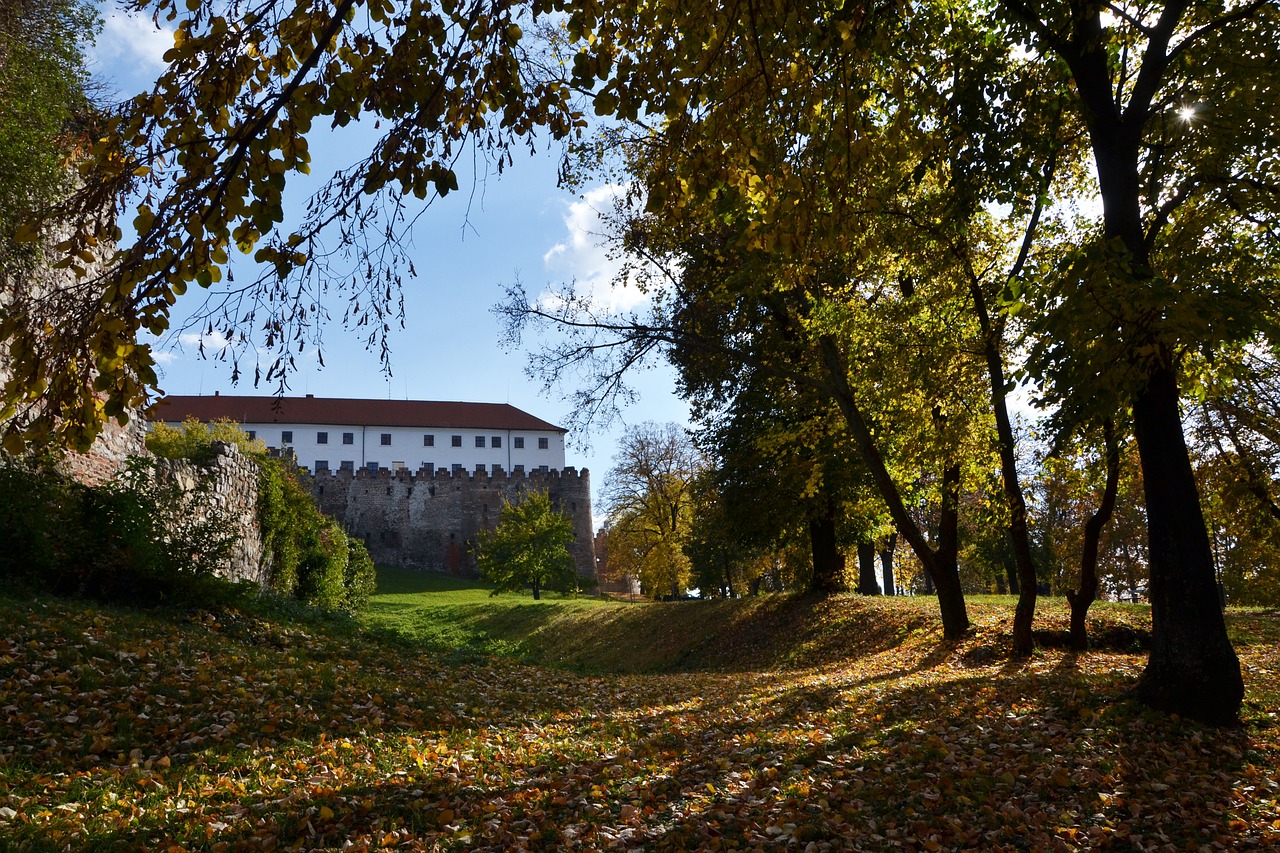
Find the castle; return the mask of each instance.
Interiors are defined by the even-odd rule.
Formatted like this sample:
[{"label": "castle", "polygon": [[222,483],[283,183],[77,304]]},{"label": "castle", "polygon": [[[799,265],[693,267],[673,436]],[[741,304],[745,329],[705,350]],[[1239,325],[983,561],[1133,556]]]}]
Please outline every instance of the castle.
[{"label": "castle", "polygon": [[545,491],[555,508],[571,519],[576,539],[569,546],[580,576],[595,577],[589,472],[572,469],[509,473],[504,470],[478,472],[430,470],[424,467],[417,471],[380,469],[375,475],[367,470],[317,471],[310,479],[313,494],[324,513],[341,521],[349,532],[363,539],[376,563],[470,576],[476,572],[473,548],[478,531],[496,526],[504,502],[514,502],[526,491]]},{"label": "castle", "polygon": [[177,425],[190,417],[206,423],[218,419],[235,420],[248,435],[297,460],[320,508],[364,541],[376,563],[461,575],[475,575],[474,548],[478,531],[496,526],[504,502],[515,502],[525,491],[547,491],[553,506],[571,519],[576,539],[570,546],[580,577],[595,577],[595,565],[589,472],[564,466],[565,430],[506,404],[419,401],[231,396],[169,396],[152,408],[151,420]]}]

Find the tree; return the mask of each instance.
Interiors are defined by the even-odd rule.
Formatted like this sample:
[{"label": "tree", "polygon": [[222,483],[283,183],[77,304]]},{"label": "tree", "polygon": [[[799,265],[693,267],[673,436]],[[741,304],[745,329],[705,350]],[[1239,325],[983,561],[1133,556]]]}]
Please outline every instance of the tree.
[{"label": "tree", "polygon": [[615,569],[638,579],[644,592],[654,598],[682,596],[688,588],[690,579],[690,561],[684,550],[692,522],[695,480],[702,466],[701,458],[686,432],[676,424],[661,425],[648,422],[630,427],[623,434],[615,461],[602,490],[609,513],[609,558]]},{"label": "tree", "polygon": [[[77,313],[96,305],[99,294],[78,289],[73,276],[53,268],[59,264],[54,233],[79,223],[56,213],[75,188],[75,173],[68,163],[78,158],[101,124],[83,54],[99,26],[96,4],[80,0],[13,0],[0,7],[0,307],[0,425],[5,436],[23,431],[31,422],[30,411],[41,408],[50,391],[84,370],[45,362],[46,338]],[[44,216],[50,220],[49,231],[33,230],[30,223]],[[100,221],[109,205],[101,205],[89,214]],[[19,444],[7,439],[3,446],[12,452]],[[29,307],[38,301],[44,309],[34,313]],[[35,429],[31,435],[41,437],[49,432]]]},{"label": "tree", "polygon": [[[1107,529],[1116,509],[1123,466],[1132,469],[1136,463],[1131,447],[1118,432],[1114,421],[1106,421],[1097,429],[1073,436],[1059,435],[1059,440],[1041,463],[1038,475],[1038,492],[1036,543],[1050,576],[1064,590],[1070,606],[1070,635],[1072,648],[1082,652],[1088,648],[1086,619],[1089,609],[1097,598],[1105,576],[1100,566]],[[1093,445],[1099,445],[1094,454],[1101,459],[1087,459]],[[1078,573],[1072,571],[1073,562],[1078,565]]]},{"label": "tree", "polygon": [[[1059,68],[1035,69],[998,39],[984,38],[987,17],[981,9],[913,7],[910,13],[867,14],[865,7],[812,8],[790,3],[753,4],[748,15],[732,3],[694,9],[661,0],[606,11],[589,50],[622,57],[595,95],[596,109],[640,124],[628,169],[638,178],[648,213],[676,235],[641,247],[647,258],[675,250],[686,277],[705,258],[733,270],[692,289],[697,297],[663,297],[670,318],[698,297],[710,304],[699,313],[745,317],[732,335],[695,338],[669,318],[655,317],[618,334],[628,344],[645,337],[761,366],[819,388],[841,407],[851,436],[901,535],[937,583],[947,636],[958,636],[969,626],[956,569],[952,519],[966,463],[955,441],[974,421],[972,380],[979,369],[995,428],[1019,571],[1028,578],[1015,622],[1015,649],[1029,652],[1035,587],[1005,396],[1010,388],[1005,359],[1009,280],[1023,270],[1056,168],[1062,115],[1058,100],[1041,96],[1064,78]],[[882,422],[886,377],[912,380],[930,428],[944,523],[932,542],[917,527],[901,497],[903,464],[889,455]],[[869,365],[866,350],[892,351],[894,342],[885,328],[913,333],[893,368]],[[1025,143],[1017,165],[983,160],[994,137]],[[770,347],[741,333],[762,323],[777,327]],[[673,43],[651,37],[655,20],[683,36]],[[628,248],[642,243],[655,231],[630,229]],[[992,215],[997,205],[1011,209],[1002,221]]]},{"label": "tree", "polygon": [[1129,405],[1144,479],[1149,541],[1153,647],[1137,693],[1146,704],[1212,723],[1234,723],[1243,695],[1243,678],[1217,603],[1211,550],[1179,411],[1179,375],[1188,351],[1214,352],[1274,327],[1276,248],[1273,225],[1280,208],[1280,166],[1274,162],[1274,125],[1258,116],[1274,116],[1280,103],[1280,77],[1269,57],[1280,34],[1276,5],[1265,0],[1235,4],[1201,3],[1184,0],[1104,7],[1074,0],[1035,5],[1019,0],[1000,0],[999,9],[1045,60],[1064,63],[1072,72],[1069,95],[1088,144],[1102,210],[1100,228],[1060,257],[1045,297],[1054,305],[1041,319],[1046,340],[1032,365],[1047,378],[1052,397],[1069,409]]},{"label": "tree", "polygon": [[1226,600],[1231,603],[1270,606],[1280,603],[1280,468],[1280,366],[1273,351],[1256,343],[1241,348],[1234,356],[1196,365],[1190,372],[1197,383],[1198,404],[1191,411],[1192,443],[1197,479],[1205,499],[1205,510],[1216,567]]},{"label": "tree", "polygon": [[866,528],[879,522],[882,513],[874,498],[866,501],[867,480],[841,430],[839,415],[828,401],[805,388],[795,386],[748,367],[739,372],[735,382],[710,381],[706,371],[709,360],[678,348],[671,350],[689,397],[700,387],[694,417],[702,425],[694,437],[709,462],[709,475],[715,486],[718,513],[711,519],[698,519],[704,531],[712,520],[730,528],[725,534],[746,547],[776,553],[785,543],[807,538],[812,567],[803,582],[810,591],[823,594],[847,590],[846,557],[855,528]]},{"label": "tree", "polygon": [[[978,327],[997,429],[1023,597],[1015,622],[1015,649],[1026,650],[1035,573],[1026,547],[1008,426],[1001,414],[1008,374],[999,363],[1005,319],[1030,306],[1034,346],[1025,376],[1076,425],[1131,413],[1145,482],[1155,633],[1152,655],[1137,690],[1146,703],[1215,724],[1234,721],[1242,695],[1240,669],[1216,606],[1210,550],[1178,411],[1180,373],[1185,352],[1216,352],[1274,327],[1276,248],[1274,221],[1280,209],[1280,162],[1275,159],[1273,126],[1280,89],[1270,52],[1277,39],[1277,9],[1267,0],[1228,5],[1179,1],[1105,6],[1074,0],[915,5],[894,10],[773,3],[688,8],[670,0],[640,0],[585,17],[593,39],[582,53],[616,58],[595,95],[597,111],[646,124],[644,185],[650,210],[680,217],[702,205],[703,225],[736,205],[745,212],[744,245],[786,260],[803,275],[828,284],[824,262],[877,243],[882,258],[889,218],[918,222],[925,244],[897,243],[906,268],[928,260],[935,246],[949,253],[971,298],[965,314]],[[840,313],[823,310],[806,327],[821,347],[835,393],[904,538],[941,587],[952,584],[929,543],[914,535],[867,440],[872,433],[855,386],[847,384],[854,352],[841,351]],[[964,234],[994,215],[1006,224],[980,234],[1016,233],[1003,286],[992,291],[991,261],[971,262],[983,243]],[[1054,228],[1039,227],[1055,190],[1076,190],[1092,183],[1102,209],[1095,228],[1058,209]],[[804,292],[823,308],[850,304],[811,287]],[[680,38],[652,38],[655,28]]]},{"label": "tree", "polygon": [[12,0],[0,8],[0,271],[7,289],[15,284],[10,277],[30,273],[31,256],[38,252],[30,243],[18,244],[15,240],[20,227],[71,192],[71,175],[64,163],[82,143],[93,112],[84,52],[99,27],[94,4],[80,0]]},{"label": "tree", "polygon": [[565,593],[574,590],[576,582],[574,561],[567,547],[574,537],[571,521],[554,508],[546,492],[533,491],[526,493],[514,503],[504,503],[498,525],[491,530],[481,531],[476,546],[477,563],[483,578],[494,585],[492,595],[530,588],[536,601],[544,589]]}]

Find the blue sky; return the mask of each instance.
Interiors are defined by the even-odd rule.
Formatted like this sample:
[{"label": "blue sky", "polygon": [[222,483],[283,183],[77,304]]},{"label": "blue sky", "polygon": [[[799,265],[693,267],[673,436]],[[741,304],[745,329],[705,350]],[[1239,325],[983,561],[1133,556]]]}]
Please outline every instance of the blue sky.
[{"label": "blue sky", "polygon": [[[363,351],[357,337],[334,322],[324,333],[324,368],[307,352],[290,382],[293,394],[313,393],[318,396],[506,402],[552,422],[564,423],[569,415],[568,386],[549,394],[524,374],[527,352],[502,350],[500,321],[490,312],[506,285],[519,278],[532,294],[551,284],[573,280],[614,301],[628,297],[608,291],[613,266],[591,232],[599,228],[594,211],[608,207],[611,189],[602,185],[577,195],[556,188],[557,149],[534,158],[517,155],[515,166],[476,184],[474,194],[462,175],[460,192],[437,201],[418,223],[411,252],[418,275],[405,289],[405,328],[392,335],[392,378],[382,376],[377,354]],[[121,97],[146,88],[162,67],[162,53],[172,45],[171,32],[157,31],[148,18],[104,10],[104,27],[95,51],[94,73]],[[567,463],[590,471],[597,495],[612,462],[623,424],[646,421],[688,423],[688,407],[674,395],[674,374],[666,364],[657,364],[634,378],[641,399],[623,412],[621,422],[588,434],[570,434]],[[230,365],[197,357],[194,336],[186,336],[184,344],[158,352],[162,389],[169,394],[270,394],[274,388],[253,389],[251,379],[232,386]],[[310,135],[314,176],[324,175],[326,166],[346,165],[357,156],[350,153],[360,132],[327,135],[322,127]],[[201,293],[189,294],[175,306],[175,320],[195,309]],[[603,517],[595,500],[597,522]],[[342,315],[336,302],[330,312]]]}]

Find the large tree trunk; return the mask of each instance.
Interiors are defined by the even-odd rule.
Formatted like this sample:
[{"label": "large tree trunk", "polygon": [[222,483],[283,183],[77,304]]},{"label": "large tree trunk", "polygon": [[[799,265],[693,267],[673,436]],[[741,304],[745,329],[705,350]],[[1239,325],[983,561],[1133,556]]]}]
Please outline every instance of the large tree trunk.
[{"label": "large tree trunk", "polygon": [[813,568],[810,589],[814,592],[825,594],[845,591],[847,587],[844,577],[845,559],[838,546],[836,530],[836,510],[834,500],[829,494],[823,511],[819,516],[810,518],[809,525]]},{"label": "large tree trunk", "polygon": [[[1134,428],[1144,477],[1150,560],[1150,594],[1153,624],[1152,654],[1136,691],[1141,700],[1156,708],[1219,725],[1235,722],[1244,691],[1239,663],[1228,639],[1215,588],[1212,556],[1179,414],[1176,367],[1170,347],[1149,329],[1147,317],[1122,318],[1120,334],[1135,347],[1151,349],[1146,385],[1132,400]],[[1061,57],[1070,69],[1088,131],[1102,203],[1104,240],[1122,242],[1128,257],[1114,259],[1120,276],[1113,286],[1134,291],[1153,286],[1156,274],[1150,267],[1150,250],[1165,222],[1144,220],[1142,199],[1146,191],[1140,157],[1146,148],[1142,135],[1176,54],[1169,44],[1182,31],[1190,4],[1185,0],[1167,3],[1155,23],[1142,31],[1147,43],[1133,45],[1141,67],[1130,86],[1116,85],[1101,5],[1081,5],[1064,32],[1040,19],[1037,5],[1007,0],[1005,6],[1043,35],[1040,47]]]},{"label": "large tree trunk", "polygon": [[1100,504],[1085,525],[1081,562],[1079,589],[1066,591],[1070,607],[1070,646],[1077,651],[1086,651],[1088,647],[1087,628],[1087,612],[1096,598],[1098,585],[1097,564],[1101,533],[1112,516],[1117,496],[1120,467],[1119,445],[1112,420],[1107,420],[1103,426],[1106,474],[1104,491]]},{"label": "large tree trunk", "polygon": [[875,562],[876,555],[875,542],[868,540],[858,542],[857,551],[859,570],[859,577],[858,592],[863,595],[880,595],[881,591],[876,579]]},{"label": "large tree trunk", "polygon": [[889,596],[896,596],[896,583],[893,564],[897,538],[897,533],[891,533],[885,540],[879,553],[881,564],[884,595]]},{"label": "large tree trunk", "polygon": [[1150,598],[1153,624],[1151,657],[1136,689],[1140,700],[1155,708],[1215,725],[1236,724],[1244,692],[1240,663],[1228,639],[1213,572],[1211,550],[1179,414],[1176,378],[1167,354],[1163,366],[1156,369],[1133,405],[1134,430],[1143,471],[1150,556]]}]

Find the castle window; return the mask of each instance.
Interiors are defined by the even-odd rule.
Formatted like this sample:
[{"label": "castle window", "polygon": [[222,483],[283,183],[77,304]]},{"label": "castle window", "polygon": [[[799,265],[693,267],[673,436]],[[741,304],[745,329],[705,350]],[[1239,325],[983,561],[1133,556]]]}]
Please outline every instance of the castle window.
[{"label": "castle window", "polygon": [[435,463],[424,462],[422,467],[423,467],[428,475],[434,474],[435,468]]},{"label": "castle window", "polygon": [[354,432],[344,432],[342,435],[342,444],[347,445],[353,445],[354,441]]},{"label": "castle window", "polygon": [[541,465],[538,470],[543,473],[549,473],[549,465]]},{"label": "castle window", "polygon": [[538,437],[538,450],[545,450],[549,449],[549,439],[546,437]]},{"label": "castle window", "polygon": [[475,446],[478,448],[485,448],[485,436],[475,436]]},{"label": "castle window", "polygon": [[369,462],[366,467],[370,474],[376,475],[379,469],[379,465],[376,461],[374,462]]},{"label": "castle window", "polygon": [[463,472],[463,465],[459,463],[454,463],[451,467],[451,472],[454,474],[458,474]]},{"label": "castle window", "polygon": [[501,436],[491,436],[490,446],[494,448],[502,448],[502,440]]},{"label": "castle window", "polygon": [[350,472],[354,472],[354,462],[350,460],[345,460],[340,462],[340,469]]},{"label": "castle window", "polygon": [[246,433],[248,440],[256,440],[256,430],[247,430]]},{"label": "castle window", "polygon": [[317,473],[321,471],[329,471],[329,464],[327,460],[316,460],[314,464],[314,469]]},{"label": "castle window", "polygon": [[323,445],[328,443],[328,431],[318,431],[316,435],[316,442]]},{"label": "castle window", "polygon": [[380,442],[382,446],[390,446],[392,436],[388,433],[382,433]]},{"label": "castle window", "polygon": [[451,445],[454,447],[462,447],[462,435],[452,435],[451,438]]},{"label": "castle window", "polygon": [[475,469],[476,473],[486,473],[486,466],[482,463],[478,463]]},{"label": "castle window", "polygon": [[283,444],[289,444],[293,442],[293,432],[290,430],[283,430],[281,440]]},{"label": "castle window", "polygon": [[525,444],[525,440],[523,436],[518,436],[513,438],[513,445],[515,449],[524,449]]},{"label": "castle window", "polygon": [[524,473],[526,467],[522,464],[515,464],[514,467],[514,473]]},{"label": "castle window", "polygon": [[435,443],[433,434],[423,434],[423,446],[428,447],[434,447]]}]

